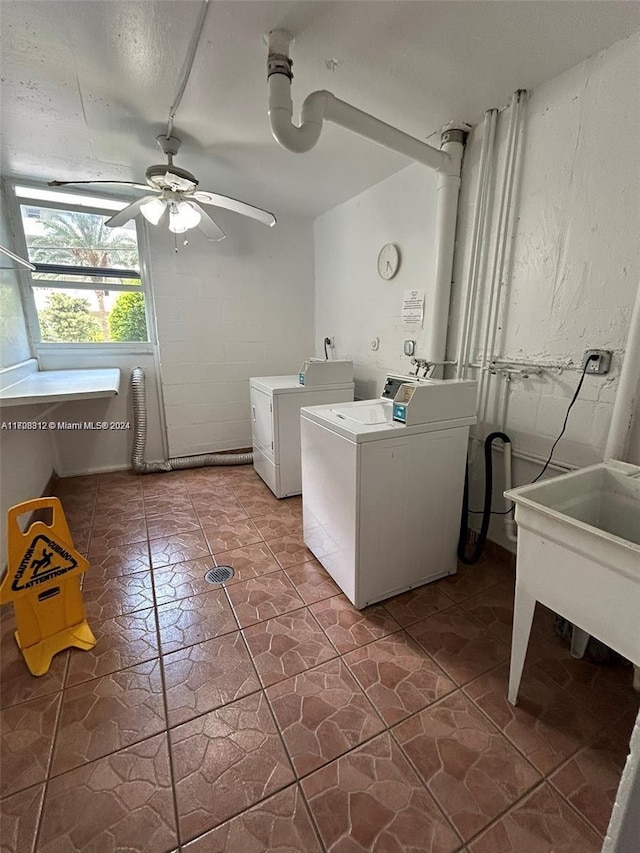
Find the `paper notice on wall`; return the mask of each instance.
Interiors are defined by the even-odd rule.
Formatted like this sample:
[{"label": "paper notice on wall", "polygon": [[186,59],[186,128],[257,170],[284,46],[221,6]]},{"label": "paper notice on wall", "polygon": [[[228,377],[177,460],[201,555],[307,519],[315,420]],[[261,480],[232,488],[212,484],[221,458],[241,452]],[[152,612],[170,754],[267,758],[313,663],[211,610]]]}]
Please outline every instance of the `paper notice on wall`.
[{"label": "paper notice on wall", "polygon": [[424,312],[424,303],[425,295],[424,291],[418,290],[406,290],[404,293],[402,309],[402,320],[404,328],[421,328],[423,324]]}]

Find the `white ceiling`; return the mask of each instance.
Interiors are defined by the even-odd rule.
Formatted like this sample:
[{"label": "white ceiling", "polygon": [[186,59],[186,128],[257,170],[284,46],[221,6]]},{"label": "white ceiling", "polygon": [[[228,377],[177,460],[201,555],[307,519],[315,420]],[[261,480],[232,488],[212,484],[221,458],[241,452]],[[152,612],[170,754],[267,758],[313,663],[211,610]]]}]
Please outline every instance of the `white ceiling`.
[{"label": "white ceiling", "polygon": [[[201,188],[227,193],[278,212],[317,215],[403,167],[407,161],[335,127],[327,126],[316,149],[304,156],[282,151],[270,136],[266,113],[266,51],[261,36],[268,30],[283,26],[295,35],[293,99],[297,111],[307,93],[321,87],[422,139],[452,118],[476,123],[487,108],[504,105],[515,88],[533,88],[640,27],[640,3],[612,0],[470,0],[344,0],[330,3],[323,0],[211,0],[191,78],[176,118],[175,131],[185,141],[176,162],[199,176]],[[163,160],[154,138],[164,130],[201,4],[192,0],[44,0],[2,1],[2,172],[36,179],[111,178],[142,180],[146,166]],[[333,72],[325,65],[328,59],[339,63]]]}]

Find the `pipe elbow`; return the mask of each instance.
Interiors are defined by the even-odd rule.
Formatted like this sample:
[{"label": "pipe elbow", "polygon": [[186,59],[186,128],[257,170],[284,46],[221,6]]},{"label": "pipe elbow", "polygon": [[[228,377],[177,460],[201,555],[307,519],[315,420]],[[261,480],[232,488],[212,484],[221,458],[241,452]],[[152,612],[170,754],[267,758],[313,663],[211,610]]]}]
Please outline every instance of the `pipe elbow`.
[{"label": "pipe elbow", "polygon": [[281,146],[294,153],[304,153],[312,149],[317,143],[322,131],[324,114],[326,109],[327,93],[322,91],[312,93],[306,98],[301,111],[301,124],[297,127],[292,121],[292,109],[289,103],[274,104],[270,103],[268,113],[272,135]]},{"label": "pipe elbow", "polygon": [[437,174],[442,177],[448,177],[460,179],[461,173],[461,165],[463,149],[462,145],[455,143],[451,143],[446,147],[450,150],[446,150],[444,147],[439,150],[443,157],[440,164],[436,170]]},{"label": "pipe elbow", "polygon": [[327,105],[331,94],[325,90],[320,90],[310,93],[303,103],[301,111],[301,126],[308,123],[319,124],[321,127],[327,110]]},{"label": "pipe elbow", "polygon": [[322,122],[308,122],[298,127],[291,122],[291,113],[279,108],[269,110],[269,116],[271,132],[275,140],[284,148],[294,153],[305,153],[315,146],[320,136],[322,128]]}]

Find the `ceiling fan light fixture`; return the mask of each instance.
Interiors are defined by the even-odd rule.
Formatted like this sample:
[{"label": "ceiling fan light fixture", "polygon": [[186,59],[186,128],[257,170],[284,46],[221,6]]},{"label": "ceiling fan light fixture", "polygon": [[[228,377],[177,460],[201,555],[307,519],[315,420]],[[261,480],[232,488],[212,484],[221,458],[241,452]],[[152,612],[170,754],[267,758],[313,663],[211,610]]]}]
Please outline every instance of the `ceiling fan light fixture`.
[{"label": "ceiling fan light fixture", "polygon": [[182,201],[177,203],[171,203],[169,209],[169,229],[174,233],[183,233],[192,228],[196,227],[201,222],[201,214],[193,205],[186,201]]},{"label": "ceiling fan light fixture", "polygon": [[156,198],[147,202],[140,207],[140,211],[147,221],[154,225],[158,225],[166,209],[166,205],[163,199]]}]

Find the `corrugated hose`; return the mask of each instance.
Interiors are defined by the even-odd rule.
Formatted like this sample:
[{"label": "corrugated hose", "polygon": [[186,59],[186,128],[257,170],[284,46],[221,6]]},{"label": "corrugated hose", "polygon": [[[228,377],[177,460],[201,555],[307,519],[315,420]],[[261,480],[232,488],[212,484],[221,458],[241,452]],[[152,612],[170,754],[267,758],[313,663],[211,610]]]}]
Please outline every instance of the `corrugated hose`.
[{"label": "corrugated hose", "polygon": [[130,384],[133,404],[133,416],[134,428],[131,461],[132,470],[136,473],[142,474],[175,471],[203,467],[253,464],[253,453],[212,453],[194,456],[176,457],[166,461],[149,463],[144,460],[147,434],[147,412],[145,382],[145,371],[140,367],[134,367],[131,372]]}]

